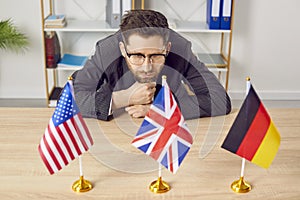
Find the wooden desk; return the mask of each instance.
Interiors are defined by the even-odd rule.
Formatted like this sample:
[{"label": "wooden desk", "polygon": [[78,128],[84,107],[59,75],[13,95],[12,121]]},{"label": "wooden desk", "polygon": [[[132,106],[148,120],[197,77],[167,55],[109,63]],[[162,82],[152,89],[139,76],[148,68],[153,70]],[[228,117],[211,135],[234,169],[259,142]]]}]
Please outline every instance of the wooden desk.
[{"label": "wooden desk", "polygon": [[[51,108],[0,108],[0,200],[7,199],[109,199],[226,199],[300,199],[300,109],[271,109],[269,112],[282,137],[281,145],[278,153],[270,168],[266,170],[246,161],[245,179],[252,184],[253,190],[246,194],[237,194],[231,191],[230,184],[240,176],[241,158],[219,147],[223,141],[237,113],[236,110],[226,117],[207,118],[198,120],[188,121],[188,125],[196,132],[193,146],[176,174],[172,174],[166,170],[161,171],[163,179],[171,185],[171,190],[164,194],[154,194],[148,190],[149,184],[157,178],[157,163],[136,149],[130,144],[141,120],[131,120],[123,115],[117,120],[106,122],[91,120],[87,121],[92,130],[96,143],[89,153],[85,153],[82,159],[85,178],[91,181],[94,186],[93,190],[79,194],[72,191],[71,186],[79,177],[78,159],[74,161],[57,174],[50,176],[47,171],[39,156],[37,148],[44,131],[53,112]],[[199,158],[199,151],[208,131],[211,135],[220,133],[215,146],[205,158]],[[205,143],[213,145],[213,140]]]}]

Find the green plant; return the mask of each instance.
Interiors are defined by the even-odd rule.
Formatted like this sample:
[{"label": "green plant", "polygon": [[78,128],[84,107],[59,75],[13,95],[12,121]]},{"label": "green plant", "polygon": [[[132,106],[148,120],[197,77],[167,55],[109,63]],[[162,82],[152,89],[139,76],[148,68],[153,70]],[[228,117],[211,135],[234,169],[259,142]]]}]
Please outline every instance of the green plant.
[{"label": "green plant", "polygon": [[26,35],[20,32],[19,31],[16,26],[14,26],[11,19],[7,19],[9,20],[1,20],[0,23],[0,49],[6,50],[10,50],[15,52],[24,51],[26,50],[29,43],[27,38]]}]

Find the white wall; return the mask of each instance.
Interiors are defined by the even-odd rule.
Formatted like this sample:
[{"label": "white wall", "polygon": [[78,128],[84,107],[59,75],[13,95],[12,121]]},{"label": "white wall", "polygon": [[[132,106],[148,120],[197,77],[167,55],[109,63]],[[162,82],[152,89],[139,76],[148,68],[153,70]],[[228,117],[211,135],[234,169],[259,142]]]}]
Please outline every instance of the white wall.
[{"label": "white wall", "polygon": [[[300,31],[299,19],[296,8],[300,8],[300,1],[296,0],[283,1],[277,0],[270,1],[254,0],[235,0],[235,18],[233,36],[232,57],[232,61],[229,85],[229,94],[234,99],[240,99],[244,97],[245,83],[245,77],[250,76],[253,84],[260,95],[264,99],[273,99],[280,100],[285,99],[300,100],[300,81],[298,77],[300,73],[300,68],[298,60],[299,54],[300,40],[298,36]],[[36,0],[19,1],[17,0],[0,0],[0,19],[13,18],[17,26],[29,37],[30,43],[30,50],[24,54],[17,54],[9,52],[0,51],[0,98],[46,98],[45,90],[44,72],[42,66],[43,62],[42,41],[41,39],[40,2]],[[191,0],[193,3],[185,5],[186,9],[179,9],[183,17],[194,19],[195,17],[202,16],[203,12],[199,13],[195,12],[195,16],[189,16],[186,12],[187,9],[193,10],[195,6],[195,0]],[[84,1],[86,4],[95,0],[77,0],[77,2]],[[158,4],[156,0],[154,4]]]},{"label": "white wall", "polygon": [[23,54],[18,54],[11,52],[6,52],[0,49],[0,98],[46,98],[45,88],[44,73],[42,66],[43,62],[42,60],[43,54],[42,49],[41,28],[40,5],[38,0],[28,0],[24,1],[14,0],[0,0],[0,20],[5,20],[9,18],[12,18],[16,26],[24,33],[28,36],[30,44],[29,51]]},{"label": "white wall", "polygon": [[253,84],[262,98],[267,99],[300,99],[300,81],[299,77],[300,69],[300,63],[298,62],[299,54],[300,40],[299,33],[300,29],[299,16],[300,1],[296,0],[281,1],[281,0],[264,1],[260,0],[236,0],[235,19],[233,37],[232,62],[229,89],[231,95],[234,99],[244,88],[244,81],[246,76],[250,76]]}]

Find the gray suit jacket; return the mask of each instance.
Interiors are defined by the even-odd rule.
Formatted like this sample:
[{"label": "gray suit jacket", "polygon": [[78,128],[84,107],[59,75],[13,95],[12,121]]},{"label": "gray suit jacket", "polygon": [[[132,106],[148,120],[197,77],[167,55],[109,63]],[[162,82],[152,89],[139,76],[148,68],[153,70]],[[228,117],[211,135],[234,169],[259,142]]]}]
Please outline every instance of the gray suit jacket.
[{"label": "gray suit jacket", "polygon": [[[209,71],[205,65],[196,58],[191,49],[191,43],[174,31],[171,31],[170,38],[172,45],[171,50],[166,59],[165,65],[160,75],[167,75],[167,81],[177,101],[182,113],[186,119],[201,117],[222,115],[227,114],[231,111],[231,103],[228,95],[213,73]],[[122,39],[119,31],[97,42],[95,52],[81,70],[76,71],[73,75],[73,80],[76,101],[84,117],[90,117],[104,120],[108,120],[113,117],[109,114],[109,109],[111,102],[112,91],[125,89],[132,85],[135,81],[119,49],[119,43]],[[157,93],[159,91],[161,80],[158,80],[157,87]],[[187,87],[195,94],[187,93]]]}]

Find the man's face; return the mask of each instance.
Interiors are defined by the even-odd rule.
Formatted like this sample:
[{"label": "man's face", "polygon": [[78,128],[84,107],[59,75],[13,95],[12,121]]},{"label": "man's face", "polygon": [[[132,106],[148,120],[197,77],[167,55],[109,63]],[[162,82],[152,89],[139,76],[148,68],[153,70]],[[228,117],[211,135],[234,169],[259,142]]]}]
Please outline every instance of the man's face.
[{"label": "man's face", "polygon": [[134,33],[133,35],[129,36],[128,40],[128,44],[120,43],[120,48],[123,56],[125,57],[128,67],[135,77],[136,81],[142,83],[151,82],[155,82],[157,79],[157,77],[164,65],[166,55],[170,48],[170,44],[165,45],[162,37],[157,35],[148,37],[143,37]]}]

